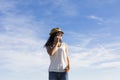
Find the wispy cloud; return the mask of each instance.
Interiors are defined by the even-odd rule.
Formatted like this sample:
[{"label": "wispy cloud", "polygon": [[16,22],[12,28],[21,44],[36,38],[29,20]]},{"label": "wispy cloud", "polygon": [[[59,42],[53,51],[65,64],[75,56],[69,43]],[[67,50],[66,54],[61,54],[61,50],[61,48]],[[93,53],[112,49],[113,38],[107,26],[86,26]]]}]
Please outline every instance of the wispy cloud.
[{"label": "wispy cloud", "polygon": [[96,67],[98,68],[120,68],[120,62],[118,61],[111,62],[113,61],[110,62],[102,63],[101,64]]},{"label": "wispy cloud", "polygon": [[88,18],[100,21],[105,21],[101,18],[93,15],[89,16],[88,17]]},{"label": "wispy cloud", "polygon": [[[78,51],[76,52],[72,51],[70,52],[74,54],[71,54],[71,57],[72,67],[79,68],[81,67],[86,68],[84,67],[89,68],[107,68],[105,67],[109,68],[113,68],[112,67],[116,68],[120,68],[119,62],[114,60],[119,60],[120,56],[116,53],[110,49],[108,49],[104,48],[104,49],[98,46],[98,48],[96,45],[96,48],[86,49],[82,49],[81,51],[81,49]],[[116,64],[117,65],[112,65],[112,64]],[[113,62],[114,61],[116,62]],[[99,66],[100,65],[102,66]]]},{"label": "wispy cloud", "polygon": [[[23,28],[22,26],[23,30],[21,33],[19,33],[15,31],[14,33],[14,28],[9,28],[13,30],[12,35],[9,33],[9,29],[6,33],[8,34],[4,34],[0,33],[0,39],[1,37],[0,43],[1,47],[0,48],[0,59],[3,59],[0,62],[1,63],[2,63],[0,68],[13,71],[23,71],[28,70],[28,71],[32,70],[36,70],[40,67],[42,68],[44,66],[48,65],[47,61],[48,62],[49,62],[49,58],[44,58],[47,57],[48,57],[46,52],[45,49],[46,48],[43,48],[45,41],[42,39],[40,39],[33,36],[36,34],[32,34],[31,36],[31,30],[30,32],[28,27],[27,34],[23,34],[27,32],[24,31],[24,27]],[[25,30],[26,31],[26,28]],[[34,33],[34,30],[33,31]]]},{"label": "wispy cloud", "polygon": [[[119,39],[116,43],[116,41],[109,42],[107,43],[99,42],[98,39],[99,40],[101,36],[108,36],[105,34],[95,34],[98,36],[92,36],[91,34],[87,35],[82,35],[82,37],[80,37],[80,39],[83,38],[83,40],[82,42],[80,41],[78,36],[80,36],[79,33],[74,34],[76,33],[74,32],[70,34],[69,32],[69,34],[72,38],[72,34],[78,39],[74,40],[73,40],[74,38],[72,40],[72,41],[77,41],[75,42],[79,44],[71,44],[69,47],[69,51],[71,59],[71,63],[73,68],[82,68],[80,67],[87,68],[95,68],[93,69],[97,68],[95,69],[100,68],[112,68],[112,67],[114,68],[118,68],[120,67],[119,65],[119,61],[120,55],[118,53],[120,52],[119,47]],[[116,65],[113,67],[114,66],[109,66],[110,64],[114,64],[115,63]],[[88,39],[90,38],[89,42],[84,41],[84,40]],[[102,39],[106,39],[106,37],[102,37]],[[102,66],[103,64],[107,67]],[[85,46],[80,46],[81,44]],[[97,44],[96,41],[98,41]],[[101,67],[99,66],[100,64],[101,66]],[[118,63],[118,66],[117,64]]]},{"label": "wispy cloud", "polygon": [[35,70],[39,67],[40,67],[44,66],[48,64],[49,60],[48,59],[50,58],[44,58],[47,57],[47,52],[46,54],[45,48],[43,48],[45,41],[42,39],[35,37],[36,36],[35,31],[36,30],[29,29],[29,27],[27,28],[23,27],[19,28],[19,27],[14,26],[8,29],[8,27],[6,31],[7,32],[1,32],[0,35],[1,40],[0,41],[0,59],[3,59],[0,62],[1,63],[2,63],[0,68],[1,68],[14,71],[18,71],[31,70]]},{"label": "wispy cloud", "polygon": [[[1,25],[0,32],[0,61],[0,70],[5,69],[3,70],[16,71],[30,71],[39,70],[39,68],[40,66],[42,70],[42,67],[48,65],[49,60],[48,59],[50,58],[46,58],[44,57],[48,57],[47,52],[46,54],[45,48],[43,48],[45,41],[44,39],[37,37],[43,35],[40,35],[42,33],[44,34],[45,32],[43,31],[47,28],[47,24],[43,24],[45,23],[43,21],[39,21],[35,20],[34,16],[30,15],[22,14],[16,14],[17,10],[16,7],[16,1],[11,1],[10,3],[5,1],[2,1],[0,4],[5,4],[3,5],[4,6],[0,5],[0,11],[2,12],[3,16],[1,16],[0,21],[0,27]],[[14,12],[11,11],[13,10]],[[38,32],[39,34],[38,36]]]},{"label": "wispy cloud", "polygon": [[40,66],[42,70],[44,65],[45,66],[46,66],[48,61],[46,63],[46,59],[43,58],[43,54],[40,52],[45,52],[41,50],[42,51],[35,52],[34,50],[34,53],[31,51],[30,50],[23,53],[21,48],[21,51],[14,51],[16,50],[5,52],[6,51],[3,52],[4,54],[5,55],[1,55],[1,57],[4,63],[0,65],[2,66],[0,68],[12,71],[33,71],[37,70],[35,71],[39,70],[39,68]]},{"label": "wispy cloud", "polygon": [[[94,38],[95,37],[88,37],[88,35],[80,34],[75,32],[69,31],[71,32],[67,31],[69,32],[66,31],[66,35],[71,35],[69,36],[64,36],[70,40],[68,41],[67,42],[72,45],[76,44],[76,46],[80,46],[84,47],[88,45],[90,41],[91,42]],[[72,41],[76,41],[73,43],[71,43]],[[71,38],[72,36],[72,40]]]}]

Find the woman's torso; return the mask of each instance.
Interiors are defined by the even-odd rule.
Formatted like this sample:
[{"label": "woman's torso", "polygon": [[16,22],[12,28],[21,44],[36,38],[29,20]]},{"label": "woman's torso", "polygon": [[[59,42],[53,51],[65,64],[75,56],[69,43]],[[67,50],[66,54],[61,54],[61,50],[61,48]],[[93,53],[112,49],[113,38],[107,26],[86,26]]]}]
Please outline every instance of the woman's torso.
[{"label": "woman's torso", "polygon": [[50,56],[50,61],[49,72],[64,72],[64,70],[68,63],[67,62],[67,55],[65,49],[65,43],[61,43],[63,44],[59,47],[58,48],[56,52],[53,56]]}]

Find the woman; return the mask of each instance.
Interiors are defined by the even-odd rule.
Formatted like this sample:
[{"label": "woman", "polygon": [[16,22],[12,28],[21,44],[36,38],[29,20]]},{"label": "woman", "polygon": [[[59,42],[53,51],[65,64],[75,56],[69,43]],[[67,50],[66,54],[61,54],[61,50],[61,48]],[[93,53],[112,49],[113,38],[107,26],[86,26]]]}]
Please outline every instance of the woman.
[{"label": "woman", "polygon": [[62,43],[62,35],[65,33],[59,28],[53,28],[50,33],[50,36],[48,40],[45,45],[45,46],[50,57],[50,61],[49,72],[49,80],[68,80],[68,72],[70,69],[70,64],[68,54],[68,49],[66,44],[64,43]]}]

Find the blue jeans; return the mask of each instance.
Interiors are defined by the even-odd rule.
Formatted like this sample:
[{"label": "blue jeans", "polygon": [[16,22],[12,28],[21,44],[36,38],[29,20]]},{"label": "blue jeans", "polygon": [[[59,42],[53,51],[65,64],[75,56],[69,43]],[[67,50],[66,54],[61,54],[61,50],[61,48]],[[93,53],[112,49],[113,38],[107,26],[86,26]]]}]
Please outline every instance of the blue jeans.
[{"label": "blue jeans", "polygon": [[68,73],[66,72],[49,72],[49,80],[68,80]]}]

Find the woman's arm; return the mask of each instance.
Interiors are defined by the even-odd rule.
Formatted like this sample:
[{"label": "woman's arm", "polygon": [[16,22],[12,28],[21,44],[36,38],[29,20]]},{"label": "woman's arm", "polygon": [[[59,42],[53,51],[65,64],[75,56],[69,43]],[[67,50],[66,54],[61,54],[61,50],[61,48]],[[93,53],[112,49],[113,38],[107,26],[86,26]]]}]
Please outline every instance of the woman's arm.
[{"label": "woman's arm", "polygon": [[66,46],[65,50],[67,55],[67,59],[68,65],[65,69],[65,70],[67,73],[70,69],[70,60],[68,54],[68,47]]},{"label": "woman's arm", "polygon": [[59,42],[59,38],[56,36],[54,40],[54,46],[53,47],[47,46],[46,48],[49,55],[52,56],[55,54],[58,48]]},{"label": "woman's arm", "polygon": [[58,45],[56,44],[55,46],[51,48],[50,46],[46,47],[47,51],[50,56],[53,56],[57,50],[58,46],[57,48]]}]

